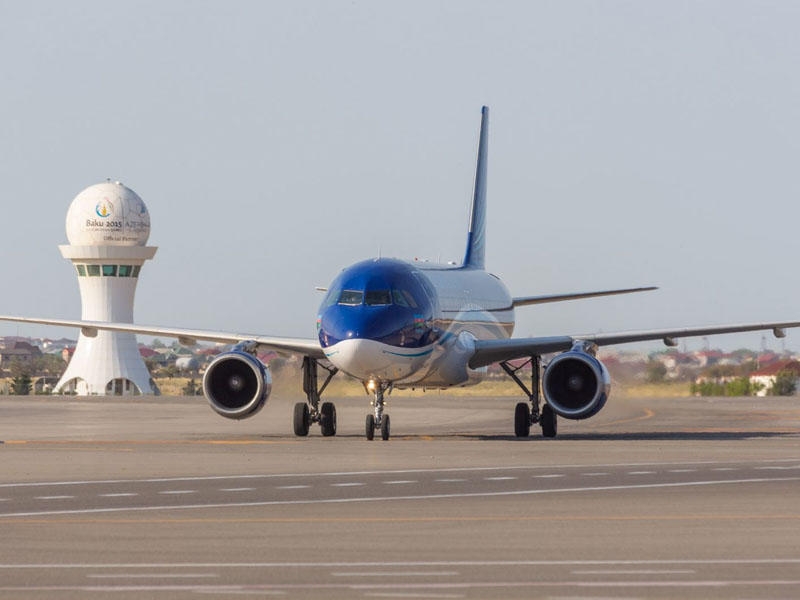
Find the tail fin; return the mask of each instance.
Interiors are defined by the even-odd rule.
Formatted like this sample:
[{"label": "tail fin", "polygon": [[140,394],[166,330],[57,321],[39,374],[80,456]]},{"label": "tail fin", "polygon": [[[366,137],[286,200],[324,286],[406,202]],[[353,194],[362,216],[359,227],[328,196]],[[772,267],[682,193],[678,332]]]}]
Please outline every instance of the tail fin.
[{"label": "tail fin", "polygon": [[488,106],[483,106],[480,131],[476,172],[466,251],[462,266],[483,269],[485,264],[486,197],[487,162],[488,158],[488,124],[489,110]]}]

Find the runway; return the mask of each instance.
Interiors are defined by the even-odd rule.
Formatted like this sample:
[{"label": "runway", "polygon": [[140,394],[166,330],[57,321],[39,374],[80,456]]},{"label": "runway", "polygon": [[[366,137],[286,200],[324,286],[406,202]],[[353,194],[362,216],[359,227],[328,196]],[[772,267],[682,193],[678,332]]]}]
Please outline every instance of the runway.
[{"label": "runway", "polygon": [[795,399],[613,399],[601,414],[587,422],[559,421],[559,438],[517,440],[511,435],[514,399],[472,399],[433,394],[423,399],[396,399],[391,405],[394,438],[388,442],[363,440],[361,431],[368,402],[361,398],[338,400],[339,435],[323,439],[316,430],[305,440],[290,435],[291,399],[273,402],[256,418],[234,423],[215,416],[200,398],[102,399],[0,398],[0,431],[3,466],[0,482],[0,595],[19,597],[195,598],[200,595],[311,598],[675,598],[788,598],[800,594],[800,402]]}]

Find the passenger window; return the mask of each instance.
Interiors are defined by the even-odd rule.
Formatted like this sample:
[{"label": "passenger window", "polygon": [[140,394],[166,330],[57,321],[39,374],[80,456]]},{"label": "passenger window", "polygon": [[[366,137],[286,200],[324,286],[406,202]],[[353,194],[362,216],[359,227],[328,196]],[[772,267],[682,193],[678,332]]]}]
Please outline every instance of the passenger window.
[{"label": "passenger window", "polygon": [[392,303],[391,295],[389,290],[374,290],[366,292],[366,304],[371,306],[380,305],[388,305]]},{"label": "passenger window", "polygon": [[340,295],[338,303],[345,305],[360,305],[362,302],[364,294],[360,291],[352,290],[343,290]]}]

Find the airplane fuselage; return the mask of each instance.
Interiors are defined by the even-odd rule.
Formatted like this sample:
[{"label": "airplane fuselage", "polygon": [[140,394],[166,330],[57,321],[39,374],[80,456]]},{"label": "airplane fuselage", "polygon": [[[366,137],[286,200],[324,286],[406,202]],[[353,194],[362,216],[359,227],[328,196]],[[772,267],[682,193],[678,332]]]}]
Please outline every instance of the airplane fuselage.
[{"label": "airplane fuselage", "polygon": [[401,387],[413,386],[438,387],[478,383],[486,369],[470,369],[467,365],[475,339],[508,339],[514,330],[514,311],[510,294],[499,278],[481,269],[460,267],[434,266],[391,259],[379,258],[360,262],[344,270],[333,282],[319,310],[317,323],[319,339],[327,358],[334,366],[364,382],[389,383]]}]

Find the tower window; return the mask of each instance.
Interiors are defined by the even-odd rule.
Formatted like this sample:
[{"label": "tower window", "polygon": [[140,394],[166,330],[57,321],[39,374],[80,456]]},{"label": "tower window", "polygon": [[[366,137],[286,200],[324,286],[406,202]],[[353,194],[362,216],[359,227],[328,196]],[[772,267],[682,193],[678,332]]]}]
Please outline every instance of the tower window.
[{"label": "tower window", "polygon": [[100,276],[101,272],[100,269],[100,265],[94,264],[88,264],[90,265],[86,265],[88,276]]},{"label": "tower window", "polygon": [[116,276],[117,272],[117,265],[102,265],[102,272],[103,276],[108,276],[112,277]]},{"label": "tower window", "polygon": [[138,277],[140,270],[140,265],[137,265],[133,267],[132,277]]},{"label": "tower window", "polygon": [[133,269],[134,268],[130,265],[119,265],[118,276],[121,277],[130,277]]},{"label": "tower window", "polygon": [[85,265],[81,264],[77,264],[76,266],[77,272],[79,276],[86,276],[86,270]]}]

